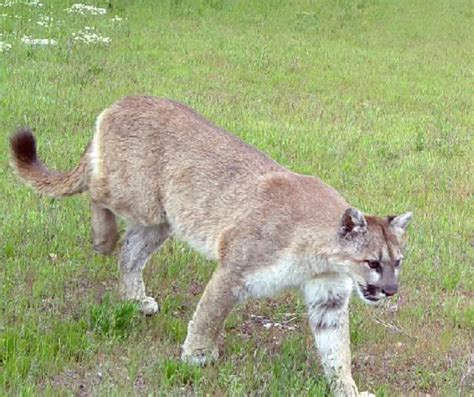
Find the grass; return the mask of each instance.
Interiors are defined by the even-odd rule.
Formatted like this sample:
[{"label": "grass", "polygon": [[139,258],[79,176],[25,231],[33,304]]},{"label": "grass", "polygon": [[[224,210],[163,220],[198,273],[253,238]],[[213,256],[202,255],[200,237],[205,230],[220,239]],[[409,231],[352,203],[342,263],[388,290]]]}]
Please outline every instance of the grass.
[{"label": "grass", "polygon": [[[16,126],[31,125],[36,132],[43,161],[58,169],[71,169],[90,140],[95,117],[116,99],[126,94],[141,93],[170,97],[186,103],[295,171],[320,176],[367,213],[390,214],[412,209],[415,214],[398,297],[375,309],[353,301],[351,311],[354,375],[361,390],[369,389],[381,396],[435,395],[442,396],[472,395],[473,374],[473,185],[473,3],[460,0],[428,2],[369,0],[230,1],[226,0],[98,1],[94,4],[108,9],[106,16],[77,16],[63,11],[73,2],[56,0],[37,8],[18,3],[0,7],[1,41],[11,44],[11,50],[0,54],[0,173],[0,395],[307,395],[324,396],[326,389],[299,297],[289,293],[278,299],[250,302],[235,310],[227,322],[220,363],[200,369],[179,362],[179,353],[190,317],[214,266],[173,240],[154,256],[145,273],[150,293],[160,301],[162,310],[155,318],[140,317],[134,305],[120,302],[117,292],[116,258],[96,256],[90,248],[90,217],[86,198],[76,197],[61,201],[42,198],[16,182],[8,166],[8,136]],[[87,26],[112,39],[110,45],[88,45],[75,42],[72,35]],[[287,321],[286,313],[293,313],[294,328],[265,328],[251,314],[278,322]],[[56,39],[58,46],[30,47],[20,43],[23,36]],[[49,28],[36,24],[42,14],[54,17]],[[125,19],[112,22],[115,15]]]}]

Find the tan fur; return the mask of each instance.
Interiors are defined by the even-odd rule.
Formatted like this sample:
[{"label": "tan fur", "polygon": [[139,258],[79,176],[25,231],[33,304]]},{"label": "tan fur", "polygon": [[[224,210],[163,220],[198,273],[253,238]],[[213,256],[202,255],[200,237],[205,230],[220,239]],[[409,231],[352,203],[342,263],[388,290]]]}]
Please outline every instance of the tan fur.
[{"label": "tan fur", "polygon": [[367,303],[395,293],[403,234],[411,218],[411,213],[389,218],[366,217],[348,204],[340,194],[317,178],[294,173],[277,164],[259,151],[211,123],[189,108],[174,101],[149,97],[126,97],[100,114],[92,143],[81,159],[79,166],[69,174],[53,174],[40,163],[29,141],[33,137],[17,135],[12,138],[13,164],[22,179],[40,191],[54,196],[73,194],[88,188],[91,200],[94,247],[100,252],[111,253],[118,238],[115,215],[125,218],[129,225],[120,257],[124,298],[138,300],[144,312],[151,313],[158,311],[157,303],[145,294],[142,271],[149,257],[170,235],[183,240],[208,258],[217,260],[219,265],[207,286],[189,325],[187,338],[183,346],[183,359],[200,364],[217,357],[217,338],[227,315],[236,304],[248,298],[274,295],[288,288],[300,290],[308,306],[308,315],[326,375],[336,396],[359,396],[351,375],[348,321],[348,301],[354,288]]},{"label": "tan fur", "polygon": [[[17,174],[24,182],[43,194],[53,197],[69,196],[80,193],[88,189],[86,180],[87,170],[89,163],[88,157],[89,153],[89,146],[88,144],[78,165],[72,171],[65,173],[61,173],[53,171],[47,169],[42,162],[35,158],[35,161],[29,162],[18,151],[16,156],[12,156],[12,165]],[[25,144],[20,138],[25,131],[21,131],[11,138],[11,145],[14,152],[16,150],[21,151],[21,146]],[[32,150],[36,151],[34,145]]]}]

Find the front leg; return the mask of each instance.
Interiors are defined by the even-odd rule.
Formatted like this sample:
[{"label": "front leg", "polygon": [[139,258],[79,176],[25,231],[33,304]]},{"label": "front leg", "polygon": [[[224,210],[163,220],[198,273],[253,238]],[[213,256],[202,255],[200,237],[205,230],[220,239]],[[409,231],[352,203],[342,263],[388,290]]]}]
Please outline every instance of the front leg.
[{"label": "front leg", "polygon": [[347,306],[346,309],[334,310],[332,314],[326,315],[334,317],[331,320],[321,319],[318,314],[310,315],[310,322],[321,361],[326,377],[329,382],[331,390],[335,397],[354,397],[358,396],[358,391],[351,373],[351,359],[347,310]]},{"label": "front leg", "polygon": [[188,325],[188,333],[182,349],[182,359],[193,364],[203,365],[216,360],[218,358],[217,339],[226,318],[229,313],[238,301],[240,286],[240,278],[227,269],[220,266],[214,273],[206,288],[199,302],[192,319]]},{"label": "front leg", "polygon": [[358,397],[359,393],[351,373],[351,359],[349,329],[348,306],[349,298],[352,288],[352,281],[345,279],[335,279],[323,280],[312,280],[305,285],[303,290],[308,308],[309,321],[315,340],[325,375],[329,383],[332,394],[336,397]]}]

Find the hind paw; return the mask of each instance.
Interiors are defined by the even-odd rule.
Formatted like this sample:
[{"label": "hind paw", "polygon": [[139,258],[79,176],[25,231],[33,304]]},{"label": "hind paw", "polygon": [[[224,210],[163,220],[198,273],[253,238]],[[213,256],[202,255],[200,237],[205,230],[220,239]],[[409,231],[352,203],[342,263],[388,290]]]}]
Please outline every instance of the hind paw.
[{"label": "hind paw", "polygon": [[181,358],[184,361],[190,364],[199,366],[203,366],[214,363],[218,358],[218,352],[217,348],[213,349],[198,349],[191,352],[183,349],[183,352]]},{"label": "hind paw", "polygon": [[139,301],[139,309],[143,314],[148,315],[153,315],[159,312],[159,306],[153,297],[145,297]]}]

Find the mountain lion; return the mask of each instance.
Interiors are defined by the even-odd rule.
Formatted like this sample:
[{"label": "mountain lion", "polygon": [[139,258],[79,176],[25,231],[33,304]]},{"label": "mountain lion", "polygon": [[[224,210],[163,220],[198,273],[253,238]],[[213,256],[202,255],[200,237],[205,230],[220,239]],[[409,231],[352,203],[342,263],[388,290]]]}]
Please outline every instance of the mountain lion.
[{"label": "mountain lion", "polygon": [[66,173],[49,171],[37,157],[35,140],[30,130],[24,129],[11,136],[12,164],[21,179],[40,193],[55,197],[72,195],[88,190],[91,200],[93,243],[95,250],[106,254],[112,252],[119,238],[115,216],[123,217],[128,225],[119,260],[122,277],[122,292],[125,299],[137,300],[143,313],[152,314],[159,310],[154,299],[146,295],[142,272],[147,260],[169,237],[174,236],[218,264],[189,323],[187,336],[182,349],[182,359],[192,363],[203,364],[218,358],[217,338],[226,317],[235,305],[249,298],[268,297],[290,288],[300,291],[307,305],[309,321],[327,379],[335,396],[371,395],[366,392],[359,394],[351,374],[348,310],[349,299],[353,289],[366,303],[374,303],[397,292],[397,278],[402,258],[403,235],[413,215],[409,212],[398,216],[380,217],[365,215],[348,204],[338,192],[315,177],[297,174],[281,166],[256,149],[208,121],[190,108],[171,100],[142,96],[123,98],[100,114],[97,120],[95,134],[76,168]]}]

